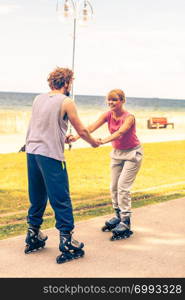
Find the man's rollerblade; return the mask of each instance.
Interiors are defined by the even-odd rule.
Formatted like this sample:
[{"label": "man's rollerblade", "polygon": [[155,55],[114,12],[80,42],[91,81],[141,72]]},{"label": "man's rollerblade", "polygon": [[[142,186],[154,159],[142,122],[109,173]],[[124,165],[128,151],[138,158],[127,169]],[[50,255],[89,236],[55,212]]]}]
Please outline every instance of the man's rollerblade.
[{"label": "man's rollerblade", "polygon": [[30,226],[28,229],[28,230],[25,242],[26,242],[25,253],[26,254],[30,253],[44,247],[45,245],[45,241],[46,241],[48,237],[42,233],[39,229],[40,228],[33,227],[35,226]]},{"label": "man's rollerblade", "polygon": [[120,216],[120,209],[118,208],[119,209],[115,209],[115,212],[116,216],[105,222],[105,224],[102,228],[102,230],[103,232],[108,231],[110,231],[116,227],[120,222],[121,221]]},{"label": "man's rollerblade", "polygon": [[112,231],[113,234],[111,238],[110,239],[111,241],[118,240],[128,238],[134,233],[130,230],[130,217],[125,217]]},{"label": "man's rollerblade", "polygon": [[79,258],[84,256],[85,252],[81,249],[84,247],[84,244],[73,239],[71,233],[67,234],[60,233],[60,241],[59,250],[62,252],[61,255],[57,256],[56,261],[59,264],[64,263],[71,260]]}]

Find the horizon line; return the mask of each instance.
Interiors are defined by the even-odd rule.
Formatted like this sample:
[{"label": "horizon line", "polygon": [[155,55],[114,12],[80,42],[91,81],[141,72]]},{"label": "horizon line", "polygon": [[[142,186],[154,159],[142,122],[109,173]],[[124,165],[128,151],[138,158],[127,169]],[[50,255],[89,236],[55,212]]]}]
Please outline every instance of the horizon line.
[{"label": "horizon line", "polygon": [[[173,98],[159,97],[156,96],[154,97],[149,96],[151,97],[135,96],[126,96],[126,98],[144,99],[154,99],[152,100],[157,99],[176,100],[185,101],[185,98]],[[0,91],[0,93],[12,93],[17,94],[15,93],[20,94],[34,94],[36,95],[45,93],[47,92],[28,92],[12,91]],[[104,95],[96,95],[92,94],[94,95],[86,94],[77,94],[73,96],[85,96],[102,97],[107,97]]]}]

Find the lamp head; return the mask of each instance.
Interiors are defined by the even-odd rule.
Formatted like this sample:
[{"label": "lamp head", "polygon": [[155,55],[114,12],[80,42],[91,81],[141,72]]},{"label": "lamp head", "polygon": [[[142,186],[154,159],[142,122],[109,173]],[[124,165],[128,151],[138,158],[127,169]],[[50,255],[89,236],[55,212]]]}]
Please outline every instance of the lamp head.
[{"label": "lamp head", "polygon": [[83,26],[86,26],[91,20],[93,16],[93,9],[91,3],[88,1],[84,0],[80,8],[79,17],[80,24]]},{"label": "lamp head", "polygon": [[57,8],[56,8],[59,20],[64,22],[71,18],[71,17],[74,18],[75,14],[75,6],[73,0],[57,0]]}]

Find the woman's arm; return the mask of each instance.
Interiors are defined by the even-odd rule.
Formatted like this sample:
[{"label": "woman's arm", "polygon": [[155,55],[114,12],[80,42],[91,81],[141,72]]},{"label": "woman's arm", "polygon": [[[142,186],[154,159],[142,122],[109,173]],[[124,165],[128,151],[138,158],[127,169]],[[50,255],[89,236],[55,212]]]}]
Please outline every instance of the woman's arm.
[{"label": "woman's arm", "polygon": [[[98,119],[98,120],[93,123],[87,127],[86,127],[89,133],[91,133],[98,129],[100,127],[106,122],[107,118],[107,112],[103,113]],[[67,138],[67,142],[72,142],[76,141],[81,137],[78,135],[74,136],[70,135]]]},{"label": "woman's arm", "polygon": [[101,140],[102,144],[105,144],[113,141],[117,139],[127,132],[132,126],[133,125],[135,121],[135,117],[133,115],[129,115],[126,119],[124,123],[119,129],[120,130],[115,131],[113,134],[106,138],[102,139]]},{"label": "woman's arm", "polygon": [[107,112],[104,113],[98,118],[99,119],[87,127],[88,131],[91,133],[98,129],[100,127],[106,122],[107,118]]},{"label": "woman's arm", "polygon": [[83,124],[80,119],[78,115],[77,109],[74,102],[69,97],[67,100],[66,98],[63,104],[62,103],[61,111],[61,115],[64,116],[66,112],[67,113],[69,120],[77,132],[79,136],[87,142],[93,146],[91,147],[97,147],[101,144],[98,140],[93,138]]}]

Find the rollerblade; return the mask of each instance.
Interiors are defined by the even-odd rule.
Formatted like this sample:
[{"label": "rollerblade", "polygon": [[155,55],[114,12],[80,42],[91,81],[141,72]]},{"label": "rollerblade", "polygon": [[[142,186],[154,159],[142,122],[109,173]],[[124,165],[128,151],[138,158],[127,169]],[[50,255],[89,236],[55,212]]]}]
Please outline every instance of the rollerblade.
[{"label": "rollerblade", "polygon": [[128,238],[134,233],[130,230],[130,217],[125,217],[112,231],[113,234],[111,238],[110,239],[111,241],[118,240]]},{"label": "rollerblade", "polygon": [[40,229],[30,225],[30,228],[29,226],[28,230],[25,242],[26,242],[25,253],[26,254],[30,253],[34,251],[36,251],[41,248],[44,248],[45,244],[45,240],[46,241],[48,237],[39,230]]},{"label": "rollerblade", "polygon": [[102,231],[105,232],[110,231],[116,227],[120,222],[121,221],[120,216],[120,209],[118,208],[119,209],[115,209],[115,214],[117,215],[104,223],[106,224],[102,227]]},{"label": "rollerblade", "polygon": [[81,249],[84,247],[84,244],[73,239],[71,233],[66,234],[60,233],[60,241],[59,250],[62,252],[61,255],[57,256],[56,261],[59,264],[64,263],[71,260],[79,258],[84,256],[85,252]]}]

